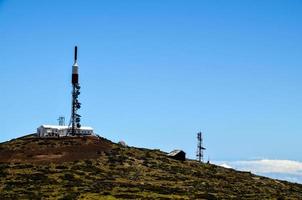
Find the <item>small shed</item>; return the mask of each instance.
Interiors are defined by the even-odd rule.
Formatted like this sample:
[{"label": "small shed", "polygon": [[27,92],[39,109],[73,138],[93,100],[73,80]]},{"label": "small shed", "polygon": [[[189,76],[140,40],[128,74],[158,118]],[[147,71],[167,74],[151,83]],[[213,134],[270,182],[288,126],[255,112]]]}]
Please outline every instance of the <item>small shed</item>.
[{"label": "small shed", "polygon": [[177,160],[184,161],[186,160],[186,153],[184,151],[180,150],[175,150],[171,151],[168,155],[170,157]]}]

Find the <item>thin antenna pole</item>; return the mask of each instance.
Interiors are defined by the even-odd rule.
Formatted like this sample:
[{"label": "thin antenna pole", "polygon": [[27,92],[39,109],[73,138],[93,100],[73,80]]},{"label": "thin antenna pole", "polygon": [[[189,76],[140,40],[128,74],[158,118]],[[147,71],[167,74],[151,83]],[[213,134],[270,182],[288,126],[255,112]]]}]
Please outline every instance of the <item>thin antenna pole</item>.
[{"label": "thin antenna pole", "polygon": [[74,60],[76,63],[77,59],[77,46],[75,46],[74,56]]}]

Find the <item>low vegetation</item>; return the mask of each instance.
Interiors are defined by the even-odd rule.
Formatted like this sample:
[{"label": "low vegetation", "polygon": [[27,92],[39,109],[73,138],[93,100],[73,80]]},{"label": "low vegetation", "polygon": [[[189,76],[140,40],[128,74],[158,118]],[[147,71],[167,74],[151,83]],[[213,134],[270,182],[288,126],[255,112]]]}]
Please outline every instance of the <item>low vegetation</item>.
[{"label": "low vegetation", "polygon": [[101,138],[73,138],[53,139],[39,139],[32,136],[28,136],[0,144],[0,199],[103,199],[107,200],[122,199],[302,199],[302,185],[257,176],[247,172],[241,172],[209,164],[201,164],[191,160],[179,161],[167,157],[165,153],[158,150],[153,150],[121,146]]}]

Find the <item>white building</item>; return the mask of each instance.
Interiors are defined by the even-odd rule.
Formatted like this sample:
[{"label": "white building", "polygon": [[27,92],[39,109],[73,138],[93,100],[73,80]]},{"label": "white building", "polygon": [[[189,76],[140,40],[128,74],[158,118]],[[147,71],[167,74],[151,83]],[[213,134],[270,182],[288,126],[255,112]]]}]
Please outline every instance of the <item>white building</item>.
[{"label": "white building", "polygon": [[[52,125],[41,125],[41,126],[37,128],[37,136],[40,137],[55,137],[70,136],[71,134],[71,127],[66,126]],[[93,130],[93,128],[89,127],[83,127],[75,129],[75,134],[78,135],[94,135]]]}]

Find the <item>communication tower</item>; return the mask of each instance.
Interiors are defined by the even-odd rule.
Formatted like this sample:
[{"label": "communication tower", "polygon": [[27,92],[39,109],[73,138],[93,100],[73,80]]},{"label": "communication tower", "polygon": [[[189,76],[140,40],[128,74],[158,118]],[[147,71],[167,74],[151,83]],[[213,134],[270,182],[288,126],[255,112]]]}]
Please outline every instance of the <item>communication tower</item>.
[{"label": "communication tower", "polygon": [[71,135],[76,135],[76,129],[80,129],[81,127],[80,120],[81,122],[81,116],[76,112],[81,108],[81,104],[78,99],[78,98],[80,94],[79,76],[78,69],[79,67],[77,63],[77,46],[75,46],[74,55],[74,63],[72,67],[72,108],[70,124],[71,126]]},{"label": "communication tower", "polygon": [[199,162],[203,162],[204,160],[204,156],[203,152],[206,148],[203,147],[203,139],[202,132],[198,132],[197,135],[197,150],[196,155],[197,159]]},{"label": "communication tower", "polygon": [[64,116],[61,116],[58,118],[59,126],[65,126],[65,117]]}]

